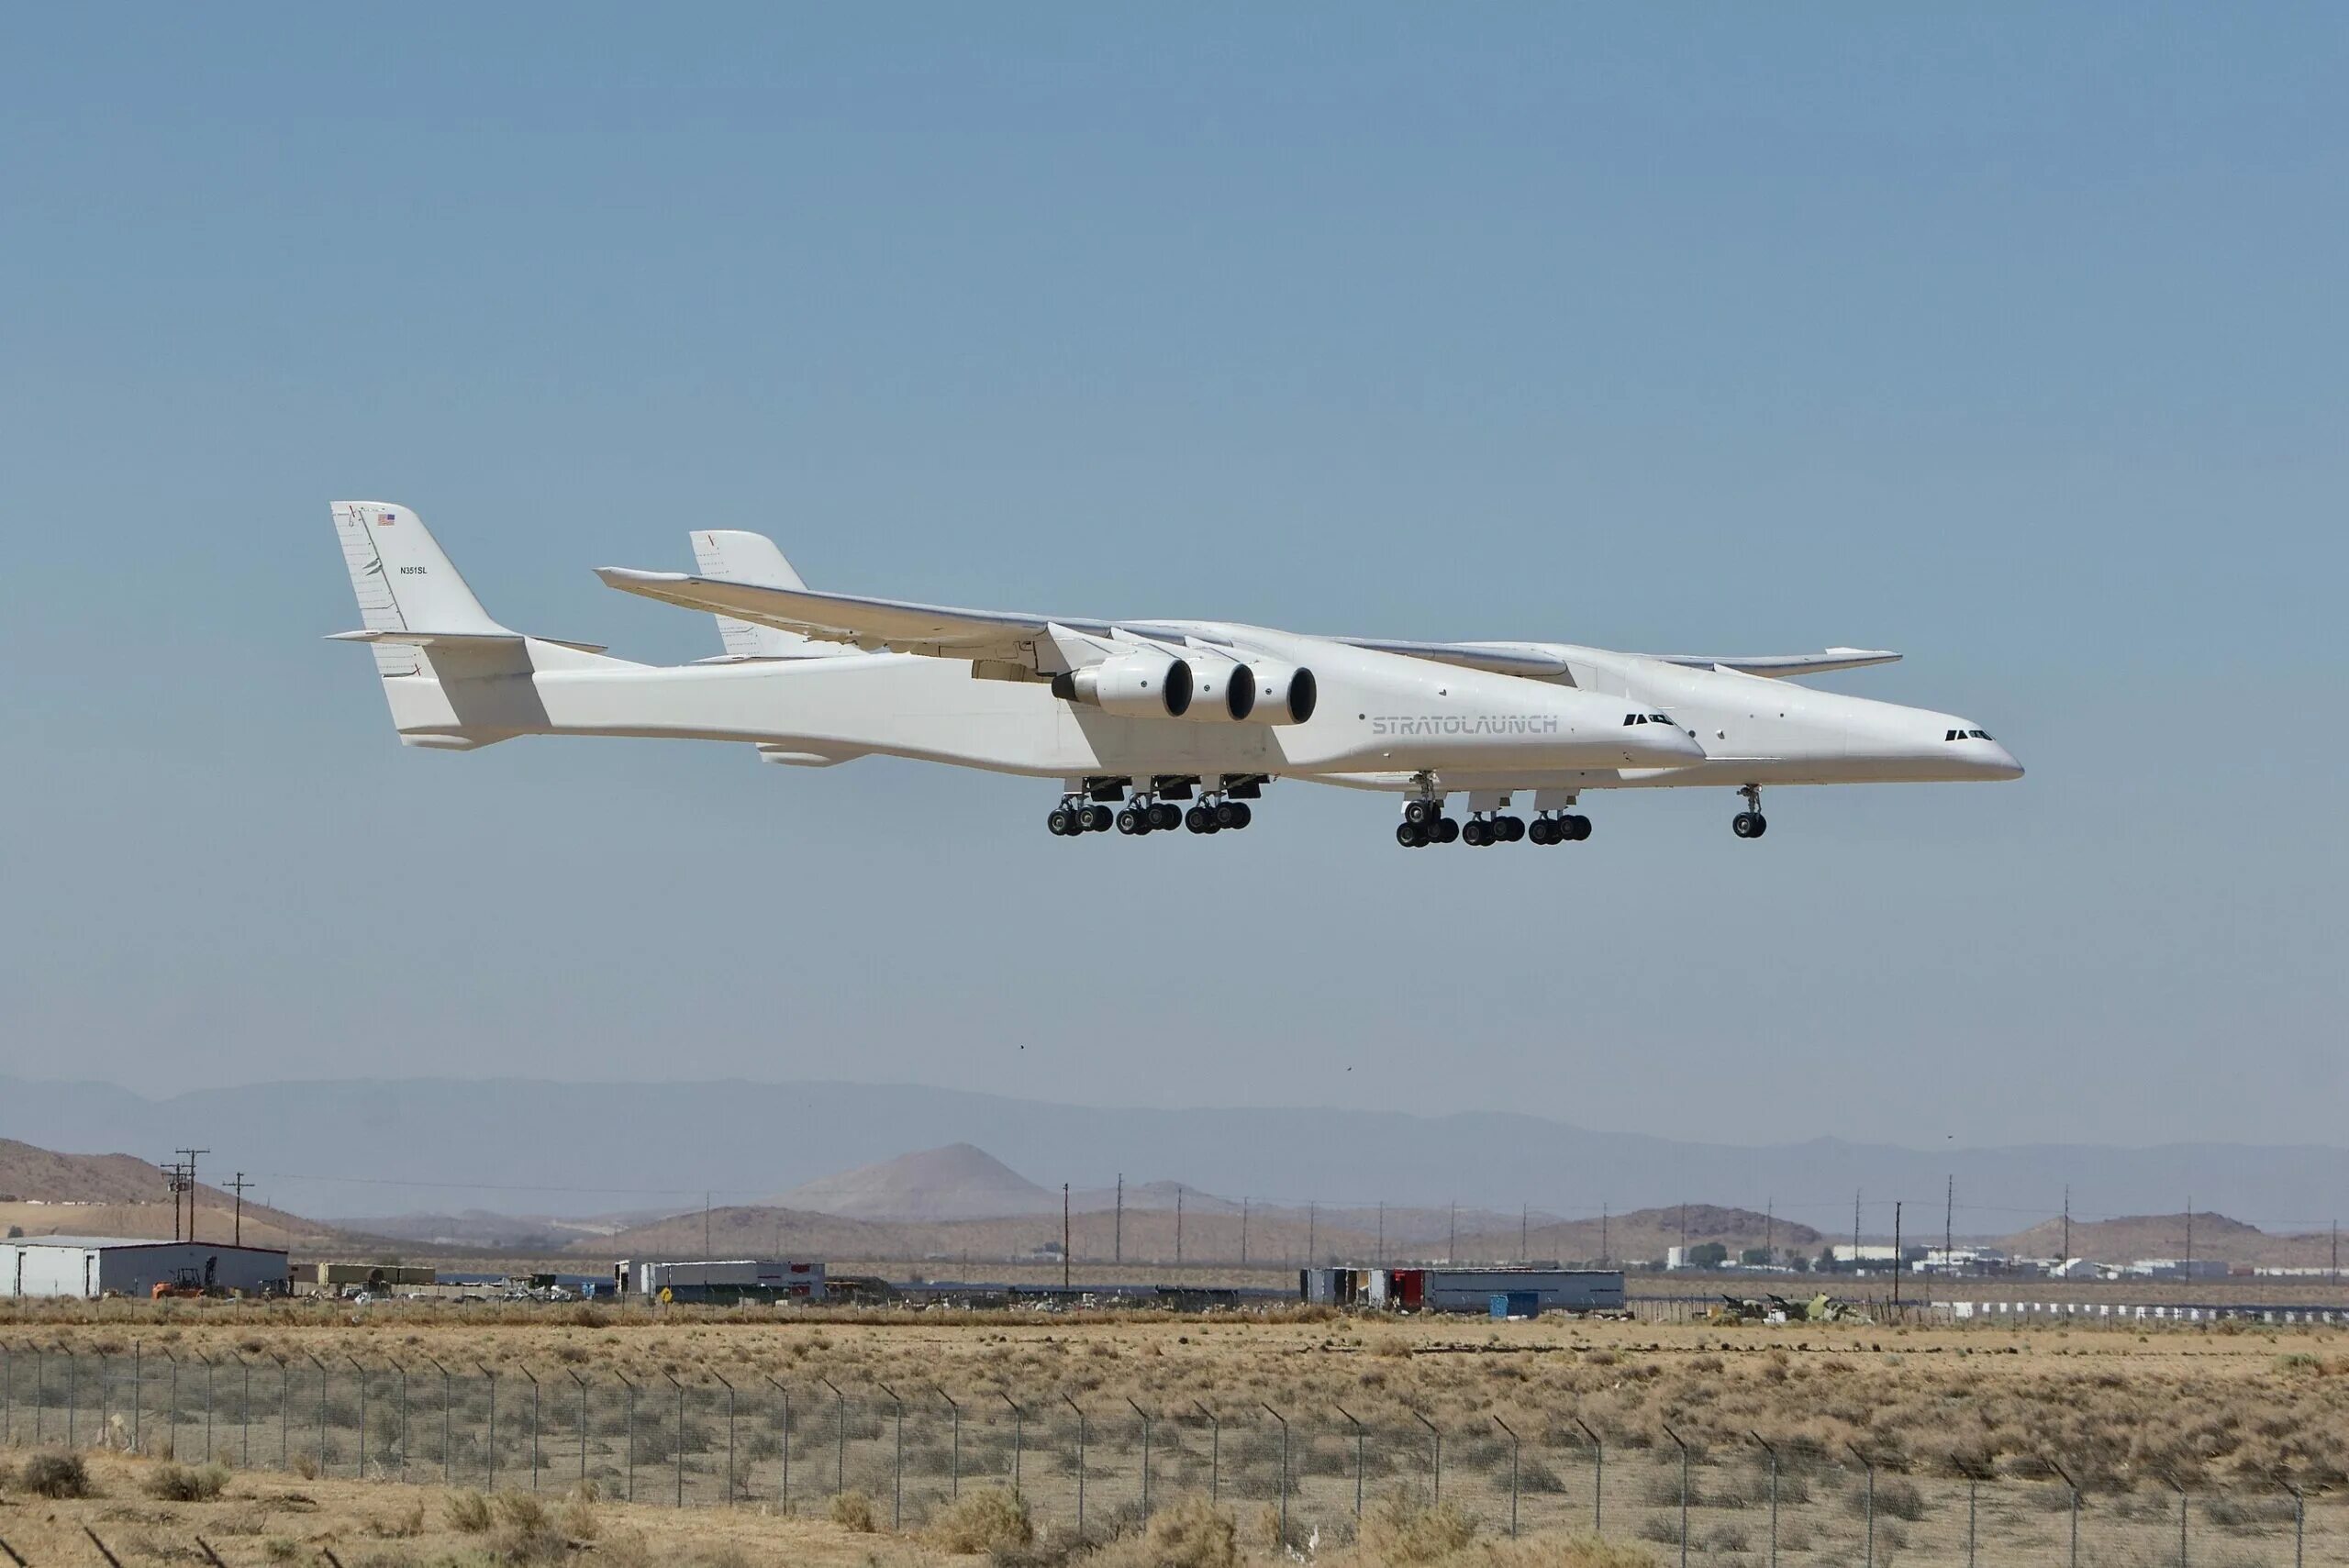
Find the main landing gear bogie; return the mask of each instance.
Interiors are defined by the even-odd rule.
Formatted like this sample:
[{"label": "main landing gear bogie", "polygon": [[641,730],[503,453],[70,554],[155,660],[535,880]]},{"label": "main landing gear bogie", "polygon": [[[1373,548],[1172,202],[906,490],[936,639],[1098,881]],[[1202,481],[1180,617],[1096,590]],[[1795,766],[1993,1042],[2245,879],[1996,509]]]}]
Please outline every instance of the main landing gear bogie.
[{"label": "main landing gear bogie", "polygon": [[1442,816],[1441,803],[1431,798],[1415,798],[1405,802],[1404,819],[1395,830],[1397,843],[1411,848],[1458,840],[1475,848],[1526,840],[1537,844],[1553,844],[1587,840],[1593,828],[1589,817],[1572,814],[1543,812],[1531,821],[1496,811],[1475,813],[1464,822]]},{"label": "main landing gear bogie", "polygon": [[1121,836],[1137,837],[1185,828],[1197,836],[1246,828],[1253,822],[1250,799],[1259,794],[1262,781],[1251,778],[1230,782],[1226,788],[1204,792],[1187,811],[1173,800],[1191,798],[1196,780],[1157,780],[1152,792],[1137,791],[1123,806],[1112,806],[1125,792],[1119,781],[1097,781],[1085,792],[1068,794],[1047,817],[1048,830],[1056,836],[1074,837],[1115,827]]}]

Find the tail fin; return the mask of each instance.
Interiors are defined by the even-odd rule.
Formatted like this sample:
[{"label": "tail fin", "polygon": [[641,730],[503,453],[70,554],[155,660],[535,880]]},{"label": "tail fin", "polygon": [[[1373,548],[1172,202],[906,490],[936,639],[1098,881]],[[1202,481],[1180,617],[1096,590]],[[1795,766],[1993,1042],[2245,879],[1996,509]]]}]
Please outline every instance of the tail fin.
[{"label": "tail fin", "polygon": [[370,643],[403,744],[462,751],[549,727],[529,679],[539,670],[625,663],[601,658],[597,646],[525,637],[491,618],[415,512],[401,506],[379,502],[336,502],[331,509],[364,629],[335,635],[337,639]]},{"label": "tail fin", "polygon": [[[699,572],[705,576],[763,587],[802,589],[806,584],[772,539],[753,532],[721,530],[695,530],[689,535]],[[797,633],[720,615],[715,617],[729,659],[807,658],[854,651],[816,641]]]},{"label": "tail fin", "polygon": [[[385,502],[335,502],[331,510],[365,629],[381,633],[440,633],[476,637],[512,637],[518,635],[491,618],[415,512]],[[386,677],[417,674],[421,657],[414,644],[374,640],[378,672]]]}]

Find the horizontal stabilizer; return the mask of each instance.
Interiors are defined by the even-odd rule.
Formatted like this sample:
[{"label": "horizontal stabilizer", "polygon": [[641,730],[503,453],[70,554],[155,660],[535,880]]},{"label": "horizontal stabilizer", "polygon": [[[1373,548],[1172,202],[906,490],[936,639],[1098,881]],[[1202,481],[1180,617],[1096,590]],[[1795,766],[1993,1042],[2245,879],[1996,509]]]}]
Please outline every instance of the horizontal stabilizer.
[{"label": "horizontal stabilizer", "polygon": [[586,653],[604,653],[607,646],[545,638],[529,638],[518,633],[430,632],[370,628],[328,635],[330,640],[424,647],[445,646],[451,647],[518,645],[529,639]]}]

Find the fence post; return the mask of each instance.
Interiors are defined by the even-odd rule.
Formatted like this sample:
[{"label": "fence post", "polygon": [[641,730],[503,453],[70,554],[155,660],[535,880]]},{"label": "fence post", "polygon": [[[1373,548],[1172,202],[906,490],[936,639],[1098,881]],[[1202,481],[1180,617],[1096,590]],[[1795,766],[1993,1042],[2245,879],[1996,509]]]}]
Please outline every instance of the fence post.
[{"label": "fence post", "polygon": [[205,1383],[206,1390],[204,1458],[206,1464],[212,1462],[215,1445],[214,1433],[217,1365],[208,1356],[199,1357],[205,1366],[206,1372]]},{"label": "fence post", "polygon": [[1967,1568],[1976,1568],[1976,1559],[1979,1474],[1969,1468],[1967,1475],[1968,1483],[1968,1509],[1966,1559]]},{"label": "fence post", "polygon": [[366,1479],[366,1452],[367,1377],[365,1368],[352,1357],[346,1355],[346,1359],[353,1366],[358,1386],[358,1410],[357,1468],[358,1479]]},{"label": "fence post", "polygon": [[529,1383],[532,1389],[530,1437],[530,1489],[535,1494],[539,1489],[539,1477],[541,1461],[540,1447],[540,1387],[539,1380],[525,1368],[518,1369]]},{"label": "fence post", "polygon": [[405,1483],[409,1466],[411,1451],[410,1439],[408,1387],[408,1374],[405,1364],[394,1362],[398,1379],[399,1399],[398,1437],[400,1460],[400,1479]]},{"label": "fence post", "polygon": [[60,1350],[67,1362],[67,1391],[68,1420],[67,1447],[71,1449],[76,1446],[75,1418],[76,1415],[76,1381],[77,1359],[71,1351],[61,1345]]},{"label": "fence post", "polygon": [[959,1498],[960,1451],[960,1406],[938,1385],[933,1384],[933,1391],[949,1405],[952,1415],[952,1427],[951,1496]]},{"label": "fence post", "polygon": [[1432,1504],[1440,1504],[1442,1471],[1441,1464],[1441,1432],[1424,1415],[1414,1408],[1408,1411],[1431,1434],[1431,1463]]},{"label": "fence post", "polygon": [[790,1511],[789,1497],[789,1470],[791,1429],[788,1390],[771,1374],[762,1373],[767,1383],[777,1390],[781,1403],[780,1473],[777,1505],[779,1510],[786,1514]]},{"label": "fence post", "polygon": [[[575,1370],[566,1367],[565,1371],[578,1389],[578,1481],[583,1488],[587,1479],[588,1421],[588,1393],[586,1380]],[[403,1449],[403,1468],[405,1472],[406,1455]]]},{"label": "fence post", "polygon": [[1195,1407],[1210,1420],[1211,1428],[1210,1462],[1210,1505],[1219,1504],[1219,1416],[1195,1398]]},{"label": "fence post", "polygon": [[[36,1370],[35,1428],[34,1440],[37,1446],[41,1442],[45,1410],[45,1348],[37,1344],[34,1349]],[[174,1362],[174,1380],[176,1376],[176,1362]]]},{"label": "fence post", "polygon": [[1688,1534],[1690,1457],[1688,1446],[1667,1422],[1662,1427],[1679,1450],[1681,1473],[1679,1493],[1679,1561],[1682,1568],[1686,1568],[1688,1558]]},{"label": "fence post", "polygon": [[1595,1460],[1593,1516],[1593,1533],[1595,1537],[1602,1533],[1603,1509],[1604,1446],[1602,1440],[1578,1415],[1573,1418],[1592,1445]]},{"label": "fence post", "polygon": [[827,1378],[818,1377],[819,1381],[834,1393],[836,1397],[836,1475],[835,1496],[844,1494],[845,1410],[845,1397],[843,1393]]},{"label": "fence post", "polygon": [[[305,1352],[320,1373],[320,1377],[317,1407],[319,1474],[323,1477],[328,1474],[328,1469],[326,1440],[327,1429],[328,1368],[315,1355]],[[206,1431],[207,1459],[210,1440],[210,1370],[207,1362],[207,1394]]]},{"label": "fence post", "polygon": [[435,1358],[428,1356],[427,1360],[440,1372],[443,1381],[442,1418],[441,1429],[444,1486],[451,1483],[452,1460],[451,1439],[451,1375],[448,1369]]},{"label": "fence post", "polygon": [[674,1375],[664,1371],[662,1374],[676,1391],[675,1440],[674,1457],[674,1488],[673,1507],[682,1508],[685,1459],[685,1385]]},{"label": "fence post", "polygon": [[1142,1523],[1146,1526],[1150,1518],[1150,1485],[1151,1476],[1150,1457],[1152,1417],[1129,1396],[1127,1401],[1141,1421],[1141,1504]]},{"label": "fence post", "polygon": [[895,1406],[893,1492],[893,1530],[902,1529],[902,1489],[904,1457],[903,1436],[904,1403],[887,1385],[875,1383]]},{"label": "fence post", "polygon": [[635,1412],[638,1389],[635,1385],[622,1373],[615,1374],[626,1388],[624,1500],[633,1502],[633,1481],[635,1462]]},{"label": "fence post", "polygon": [[1279,1540],[1284,1551],[1287,1551],[1289,1540],[1288,1524],[1289,1465],[1289,1427],[1285,1418],[1266,1403],[1260,1401],[1260,1405],[1279,1423],[1281,1434],[1279,1496]]},{"label": "fence post", "polygon": [[1077,1457],[1076,1528],[1079,1538],[1084,1536],[1085,1509],[1087,1426],[1085,1413],[1065,1392],[1062,1397],[1078,1418]]},{"label": "fence post", "polygon": [[[272,1353],[280,1368],[281,1377],[280,1402],[281,1454],[280,1472],[290,1470],[290,1363],[287,1358],[278,1357]],[[174,1360],[173,1383],[173,1441],[175,1447],[177,1417],[176,1403],[176,1384],[177,1365]]]},{"label": "fence post", "polygon": [[100,1410],[100,1441],[102,1446],[111,1448],[111,1434],[109,1427],[110,1401],[109,1357],[103,1351],[95,1352],[99,1366]]},{"label": "fence post", "polygon": [[1770,1468],[1769,1474],[1770,1540],[1768,1568],[1776,1568],[1778,1556],[1779,1523],[1779,1456],[1776,1450],[1755,1431],[1749,1430],[1749,1437],[1765,1451],[1768,1457]]},{"label": "fence post", "polygon": [[1340,1415],[1351,1424],[1354,1433],[1355,1461],[1354,1473],[1355,1485],[1354,1512],[1358,1521],[1363,1518],[1364,1488],[1364,1434],[1362,1423],[1341,1405],[1334,1405]]},{"label": "fence post", "polygon": [[[13,1347],[5,1342],[0,1342],[0,1446],[13,1442]],[[134,1340],[134,1353],[137,1354],[137,1342]]]},{"label": "fence post", "polygon": [[718,1380],[727,1392],[727,1457],[724,1490],[725,1505],[730,1508],[735,1502],[737,1469],[736,1413],[736,1387],[720,1374],[711,1370],[710,1374]]},{"label": "fence post", "polygon": [[[133,1452],[142,1452],[140,1429],[143,1401],[143,1369],[141,1342],[134,1339],[133,1345],[134,1372],[133,1376],[131,1444]],[[0,1346],[0,1356],[6,1356],[6,1348]],[[5,1435],[0,1435],[0,1441],[6,1441]]]},{"label": "fence post", "polygon": [[494,1494],[495,1485],[496,1451],[495,1445],[496,1425],[496,1373],[484,1364],[476,1362],[476,1368],[484,1377],[487,1388],[488,1401],[485,1446],[486,1450],[486,1491]]},{"label": "fence post", "polygon": [[240,1467],[247,1470],[251,1469],[250,1435],[251,1396],[250,1391],[251,1363],[238,1352],[237,1360],[240,1369]]},{"label": "fence post", "polygon": [[1496,1414],[1492,1418],[1510,1439],[1511,1455],[1510,1482],[1510,1536],[1513,1540],[1519,1535],[1520,1447],[1518,1434]]},{"label": "fence post", "polygon": [[2304,1551],[2305,1498],[2303,1491],[2286,1475],[2279,1472],[2276,1475],[2276,1480],[2295,1500],[2295,1545],[2294,1568],[2303,1568]]},{"label": "fence post", "polygon": [[2187,1490],[2174,1474],[2165,1472],[2162,1478],[2176,1490],[2180,1499],[2180,1511],[2178,1526],[2178,1568],[2188,1568],[2188,1496]]},{"label": "fence post", "polygon": [[1012,1461],[1012,1488],[1016,1497],[1021,1493],[1021,1462],[1024,1434],[1024,1413],[1017,1402],[1012,1400],[1009,1395],[999,1391],[999,1395],[1011,1408],[1015,1418],[1015,1439]]},{"label": "fence post", "polygon": [[1875,1483],[1876,1468],[1872,1461],[1854,1445],[1848,1442],[1844,1445],[1863,1465],[1865,1475],[1865,1563],[1873,1568],[1875,1535]]},{"label": "fence post", "polygon": [[2062,1465],[2048,1458],[2046,1462],[2065,1483],[2070,1492],[2070,1540],[2068,1562],[2069,1568],[2077,1568],[2079,1522],[2081,1490],[2076,1482]]}]

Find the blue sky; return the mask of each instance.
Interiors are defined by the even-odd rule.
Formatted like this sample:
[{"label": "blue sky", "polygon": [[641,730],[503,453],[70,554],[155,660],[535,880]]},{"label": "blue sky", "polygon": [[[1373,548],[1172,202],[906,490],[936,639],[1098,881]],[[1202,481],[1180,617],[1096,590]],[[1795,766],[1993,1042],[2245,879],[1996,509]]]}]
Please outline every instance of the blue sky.
[{"label": "blue sky", "polygon": [[[0,770],[0,1069],[169,1089],[207,1081],[417,1073],[907,1080],[1089,1102],[1515,1108],[1636,1130],[1751,1139],[2339,1140],[2343,507],[2349,351],[2349,17],[2334,8],[1191,8],[1162,17],[1093,8],[556,8],[9,10],[0,28],[0,662],[11,766]],[[1599,797],[1585,846],[1405,855],[1381,798],[1283,786],[1243,840],[1048,839],[1049,786],[883,762],[788,773],[722,747],[538,740],[454,758],[397,748],[364,654],[317,640],[355,622],[325,508],[344,495],[414,505],[507,623],[662,661],[717,651],[707,619],[602,590],[592,565],[683,566],[688,527],[769,531],[818,585],[1076,615],[1208,616],[1400,638],[1544,637],[1664,651],[1898,647],[1909,662],[1833,684],[1975,717],[2031,766],[2020,785],[1776,793],[1765,843],[1732,840],[1726,791]]]}]

